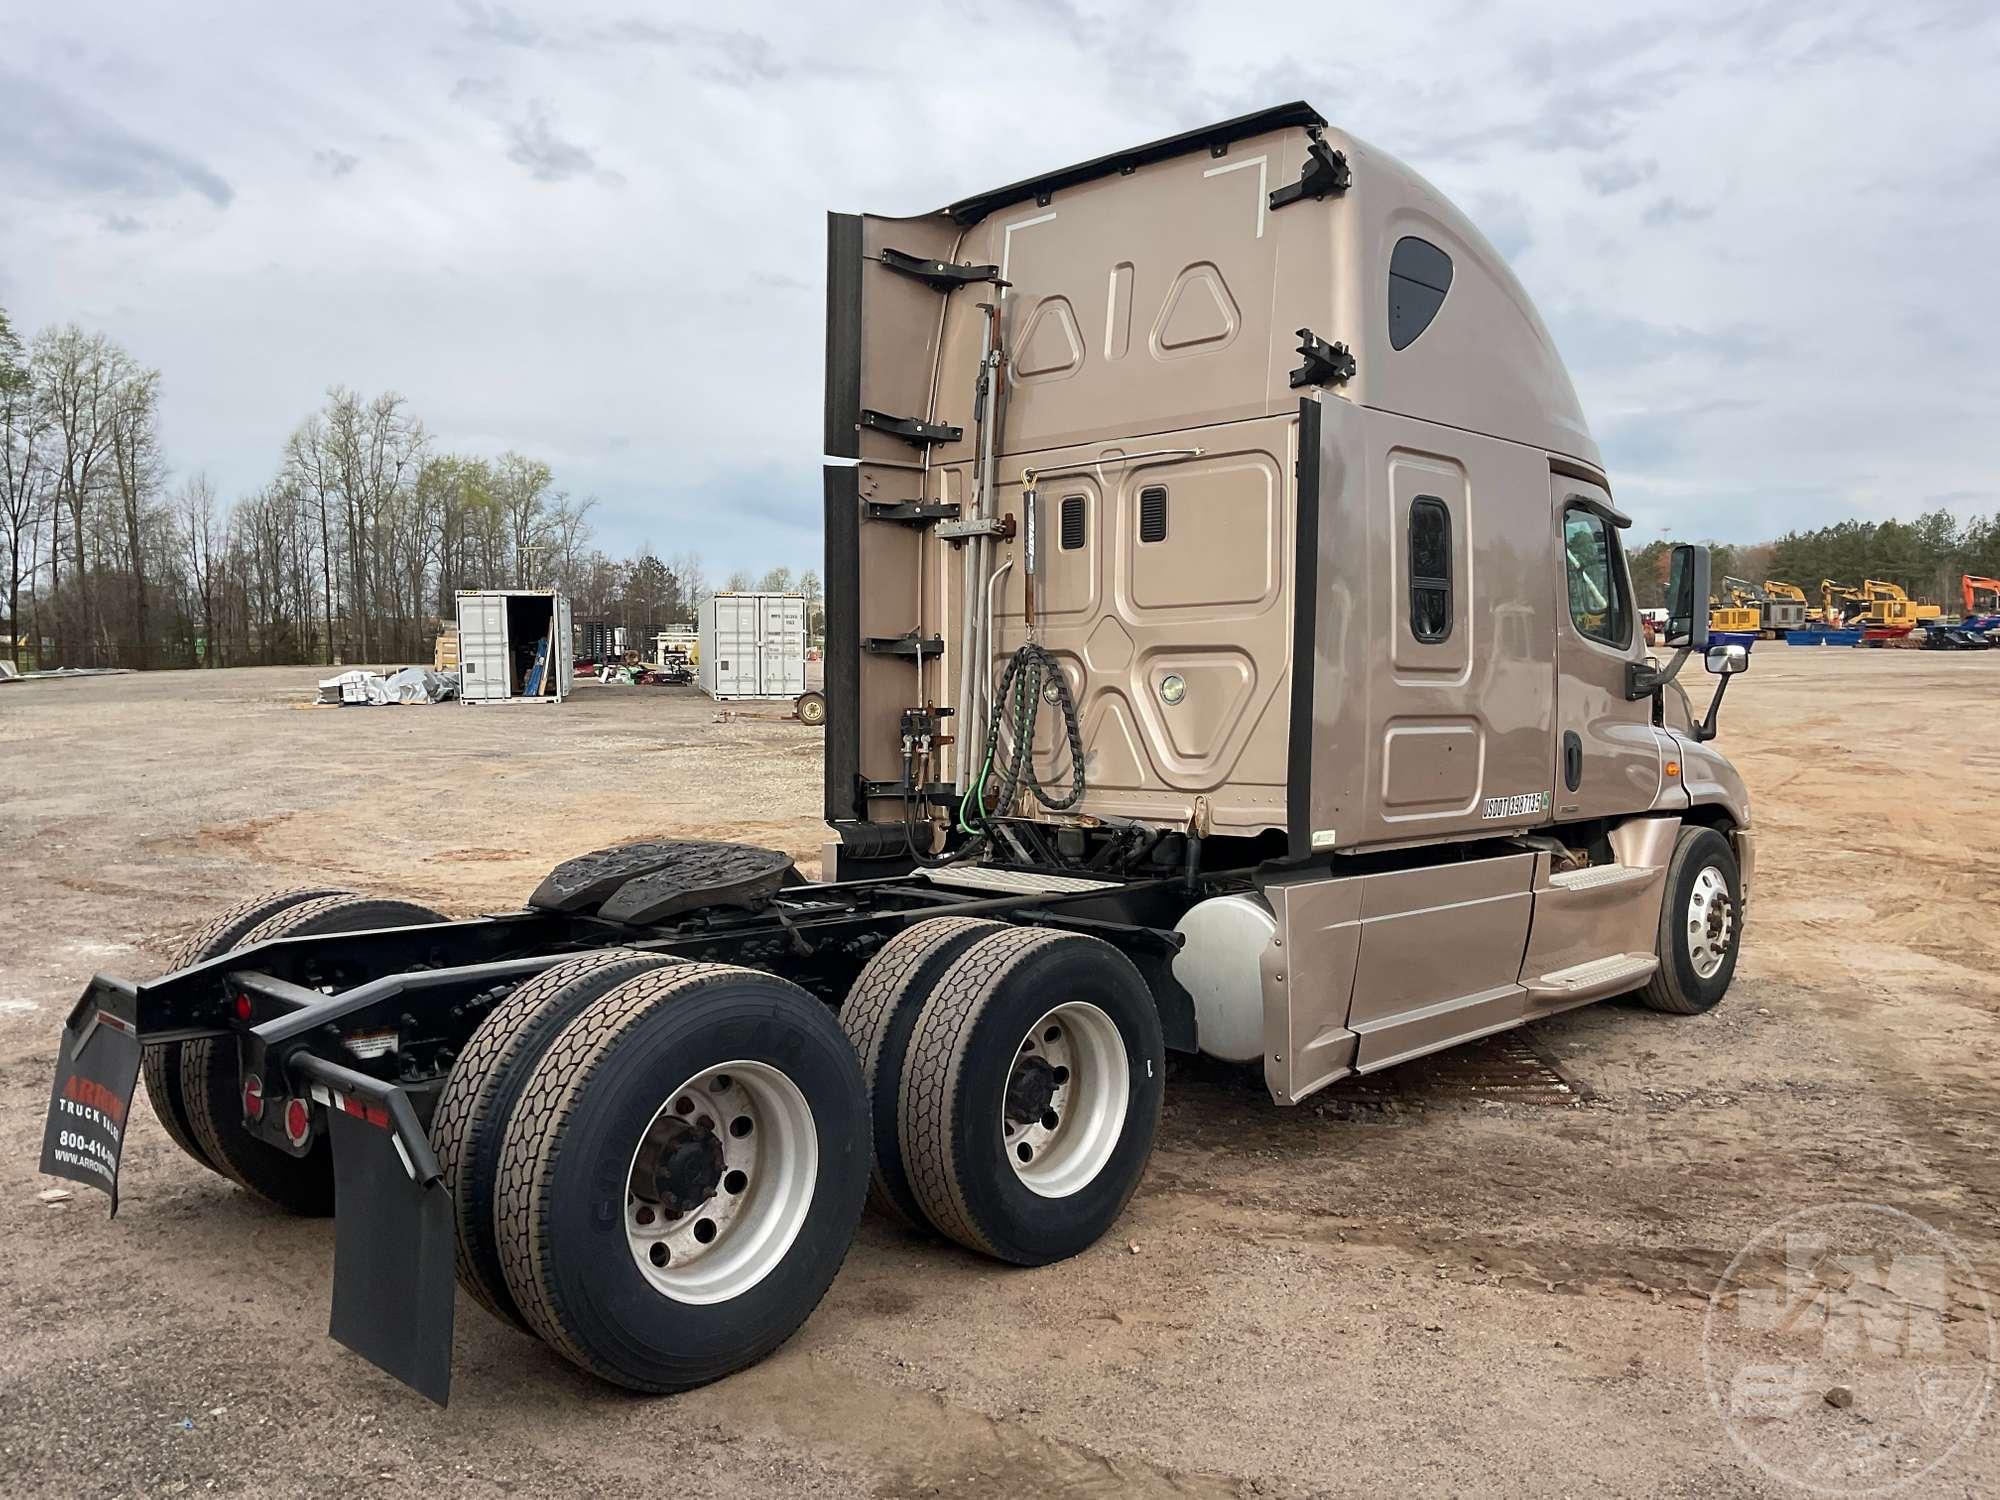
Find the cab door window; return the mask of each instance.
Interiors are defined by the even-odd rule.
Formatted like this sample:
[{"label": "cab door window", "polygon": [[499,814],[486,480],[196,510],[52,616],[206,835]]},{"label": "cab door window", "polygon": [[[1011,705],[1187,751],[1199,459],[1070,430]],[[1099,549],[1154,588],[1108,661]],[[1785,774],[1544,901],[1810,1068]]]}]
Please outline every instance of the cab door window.
[{"label": "cab door window", "polygon": [[1564,511],[1563,528],[1569,607],[1573,623],[1581,635],[1609,646],[1624,648],[1631,640],[1631,610],[1624,566],[1614,526],[1597,511],[1578,506]]}]

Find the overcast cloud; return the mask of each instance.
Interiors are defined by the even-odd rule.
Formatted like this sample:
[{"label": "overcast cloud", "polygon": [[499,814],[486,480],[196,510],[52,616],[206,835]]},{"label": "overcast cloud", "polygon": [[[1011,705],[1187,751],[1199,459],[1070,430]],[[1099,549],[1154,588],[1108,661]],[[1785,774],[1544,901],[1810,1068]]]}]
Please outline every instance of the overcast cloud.
[{"label": "overcast cloud", "polygon": [[0,300],[24,331],[70,318],[111,333],[164,372],[167,456],[235,496],[269,477],[285,435],[334,382],[403,392],[446,447],[542,457],[571,492],[598,494],[602,544],[701,550],[711,570],[817,562],[825,210],[911,211],[1110,150],[1295,97],[1412,164],[1464,206],[1511,259],[1558,338],[1622,497],[1641,525],[1747,541],[1840,516],[2000,510],[1996,255],[2000,250],[2000,9],[1989,3],[1427,4],[1256,7],[1197,3],[837,6],[348,3],[10,6],[0,66]]}]

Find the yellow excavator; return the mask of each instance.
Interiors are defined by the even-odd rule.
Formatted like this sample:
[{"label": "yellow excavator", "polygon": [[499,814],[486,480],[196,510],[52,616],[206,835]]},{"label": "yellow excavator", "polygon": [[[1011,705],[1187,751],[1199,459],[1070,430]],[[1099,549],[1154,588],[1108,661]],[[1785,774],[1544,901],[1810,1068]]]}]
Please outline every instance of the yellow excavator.
[{"label": "yellow excavator", "polygon": [[1763,628],[1761,599],[1753,586],[1745,580],[1727,576],[1720,581],[1727,602],[1711,595],[1710,631],[1758,634]]},{"label": "yellow excavator", "polygon": [[1829,628],[1842,628],[1850,624],[1850,613],[1857,615],[1862,612],[1858,608],[1850,612],[1844,605],[1865,606],[1868,597],[1863,590],[1828,579],[1822,579],[1819,586],[1822,602],[1822,623]]},{"label": "yellow excavator", "polygon": [[1863,586],[1866,608],[1855,622],[1872,628],[1909,629],[1923,621],[1942,617],[1942,607],[1936,604],[1912,601],[1904,589],[1895,583],[1871,579],[1866,579]]}]

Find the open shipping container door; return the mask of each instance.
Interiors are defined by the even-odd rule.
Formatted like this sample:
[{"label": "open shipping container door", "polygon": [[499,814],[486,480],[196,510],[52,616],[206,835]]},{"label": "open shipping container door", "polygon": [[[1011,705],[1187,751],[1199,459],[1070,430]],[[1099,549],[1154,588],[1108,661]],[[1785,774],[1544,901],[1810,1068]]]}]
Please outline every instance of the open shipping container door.
[{"label": "open shipping container door", "polygon": [[466,702],[503,700],[510,696],[510,652],[506,599],[498,595],[471,595],[458,598],[459,648],[461,667],[461,699]]},{"label": "open shipping container door", "polygon": [[551,636],[552,666],[555,675],[556,695],[559,699],[566,699],[572,691],[574,680],[574,633],[572,607],[566,595],[556,595],[554,603],[554,623]]}]

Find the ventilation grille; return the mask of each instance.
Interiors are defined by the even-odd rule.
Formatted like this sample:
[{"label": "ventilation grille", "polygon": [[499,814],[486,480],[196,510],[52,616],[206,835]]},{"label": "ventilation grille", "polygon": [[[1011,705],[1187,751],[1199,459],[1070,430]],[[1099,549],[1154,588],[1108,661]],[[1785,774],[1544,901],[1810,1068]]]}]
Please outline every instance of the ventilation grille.
[{"label": "ventilation grille", "polygon": [[1085,546],[1086,500],[1081,494],[1063,497],[1060,514],[1060,546],[1062,550],[1077,550]]},{"label": "ventilation grille", "polygon": [[1163,487],[1154,486],[1143,489],[1140,493],[1139,539],[1143,543],[1156,543],[1165,540],[1167,533],[1167,509],[1168,491]]}]

